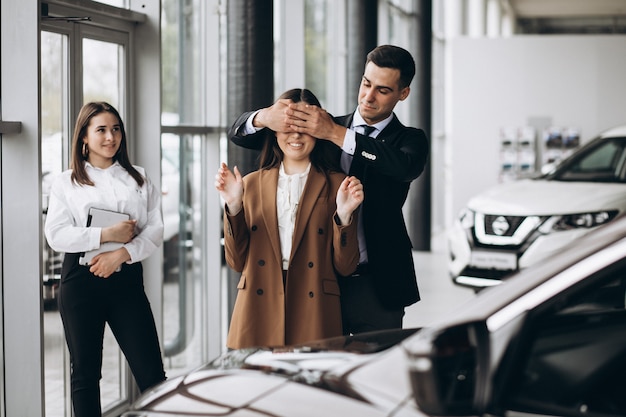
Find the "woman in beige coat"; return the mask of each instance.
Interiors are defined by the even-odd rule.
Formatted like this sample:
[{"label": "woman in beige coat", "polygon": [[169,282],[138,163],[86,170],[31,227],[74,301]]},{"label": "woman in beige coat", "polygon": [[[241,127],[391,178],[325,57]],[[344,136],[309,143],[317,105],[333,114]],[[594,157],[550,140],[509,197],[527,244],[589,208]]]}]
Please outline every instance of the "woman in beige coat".
[{"label": "woman in beige coat", "polygon": [[[357,232],[356,210],[364,198],[362,185],[356,177],[346,177],[331,161],[338,161],[333,145],[326,141],[318,141],[309,135],[292,132],[275,132],[267,129],[266,142],[261,155],[261,168],[242,178],[236,166],[232,171],[223,163],[218,171],[215,184],[226,204],[224,217],[225,253],[227,264],[236,271],[242,272],[227,341],[228,348],[290,345],[342,334],[339,292],[336,275],[348,276],[355,270],[359,259]],[[286,92],[280,98],[319,106],[319,100],[307,89],[294,89]]]}]

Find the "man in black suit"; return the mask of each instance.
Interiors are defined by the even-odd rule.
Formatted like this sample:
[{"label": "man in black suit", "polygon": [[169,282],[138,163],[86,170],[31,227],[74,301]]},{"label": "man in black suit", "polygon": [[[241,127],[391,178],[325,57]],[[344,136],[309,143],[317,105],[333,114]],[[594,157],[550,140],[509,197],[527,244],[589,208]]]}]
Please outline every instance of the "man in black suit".
[{"label": "man in black suit", "polygon": [[404,126],[393,113],[396,104],[409,96],[409,86],[415,73],[415,63],[410,53],[402,48],[390,45],[381,45],[368,54],[358,96],[358,108],[354,113],[334,118],[321,108],[288,101],[278,101],[270,107],[241,115],[228,132],[228,137],[237,145],[253,149],[260,149],[262,142],[256,133],[266,127],[276,131],[292,131],[306,133],[318,138],[330,141],[341,148],[341,166],[345,173],[358,177],[363,182],[365,197],[359,216],[359,244],[361,252],[359,268],[351,277],[339,277],[344,334],[401,327],[405,307],[420,300],[412,254],[412,246],[406,227],[402,211],[411,182],[423,172],[429,152],[428,140],[423,130]]}]

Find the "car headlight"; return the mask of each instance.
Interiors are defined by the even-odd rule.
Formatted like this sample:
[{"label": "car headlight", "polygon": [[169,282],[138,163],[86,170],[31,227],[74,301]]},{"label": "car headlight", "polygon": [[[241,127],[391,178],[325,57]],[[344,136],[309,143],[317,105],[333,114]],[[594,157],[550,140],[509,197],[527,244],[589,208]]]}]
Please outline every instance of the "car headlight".
[{"label": "car headlight", "polygon": [[551,231],[563,231],[580,228],[590,228],[599,226],[608,222],[615,218],[618,214],[618,210],[611,210],[609,211],[603,211],[588,213],[571,214],[567,215],[553,216],[541,226],[540,231],[544,233],[548,233]]},{"label": "car headlight", "polygon": [[463,229],[472,229],[474,226],[474,219],[475,213],[471,210],[467,208],[463,208],[465,209],[462,209],[459,215],[459,220],[460,224]]}]

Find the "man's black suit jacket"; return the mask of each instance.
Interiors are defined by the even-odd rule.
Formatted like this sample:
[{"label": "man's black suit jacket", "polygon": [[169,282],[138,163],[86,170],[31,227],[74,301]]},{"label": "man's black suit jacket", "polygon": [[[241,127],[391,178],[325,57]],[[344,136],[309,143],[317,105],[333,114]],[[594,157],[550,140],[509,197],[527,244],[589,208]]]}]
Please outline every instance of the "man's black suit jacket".
[{"label": "man's black suit jacket", "polygon": [[[356,133],[356,146],[349,174],[358,177],[363,183],[365,195],[360,214],[363,218],[364,231],[367,248],[369,270],[374,280],[375,288],[382,304],[388,309],[399,309],[414,303],[420,300],[412,254],[412,245],[407,231],[402,209],[408,194],[410,182],[418,177],[423,171],[427,161],[429,150],[428,140],[423,130],[404,126],[394,114],[393,119],[379,134],[375,139]],[[242,136],[237,133],[253,112],[246,112],[239,117],[228,132],[228,137],[234,144],[251,149],[262,149],[263,141],[255,138],[260,132],[254,135]],[[353,114],[333,118],[335,122],[349,128],[352,122]]]}]

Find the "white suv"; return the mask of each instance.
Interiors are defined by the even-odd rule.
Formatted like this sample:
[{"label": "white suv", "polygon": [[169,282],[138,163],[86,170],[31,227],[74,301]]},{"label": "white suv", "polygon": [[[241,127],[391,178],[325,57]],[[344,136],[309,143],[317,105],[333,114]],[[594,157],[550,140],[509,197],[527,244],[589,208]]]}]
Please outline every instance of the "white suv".
[{"label": "white suv", "polygon": [[597,227],[609,222],[626,211],[626,126],[621,126],[604,132],[575,152],[548,173],[538,178],[520,180],[496,186],[472,198],[455,222],[448,235],[450,255],[449,272],[455,284],[478,289],[498,284],[511,273],[554,255],[565,245]]}]

